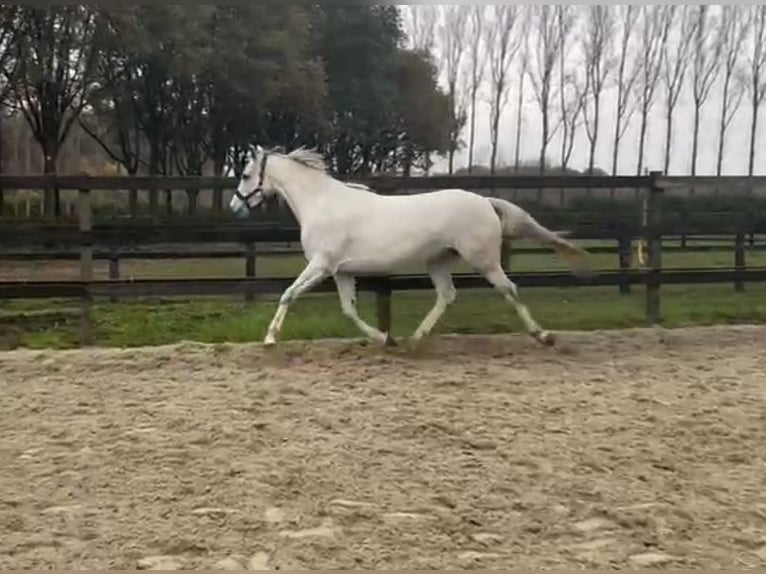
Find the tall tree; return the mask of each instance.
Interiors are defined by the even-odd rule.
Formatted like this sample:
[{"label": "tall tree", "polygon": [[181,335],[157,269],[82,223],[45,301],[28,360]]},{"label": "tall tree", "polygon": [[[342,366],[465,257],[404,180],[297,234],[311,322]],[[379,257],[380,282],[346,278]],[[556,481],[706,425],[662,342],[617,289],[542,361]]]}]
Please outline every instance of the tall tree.
[{"label": "tall tree", "polygon": [[519,172],[521,164],[521,149],[522,135],[524,124],[524,115],[525,81],[527,74],[529,63],[529,58],[528,45],[524,43],[520,60],[518,71],[517,111],[516,116],[515,158],[514,161],[514,171]]},{"label": "tall tree", "polygon": [[636,16],[638,11],[638,6],[628,4],[616,7],[620,26],[618,41],[619,49],[617,63],[617,76],[616,80],[617,88],[612,155],[612,175],[617,175],[618,169],[620,147],[636,108],[638,101],[634,94],[634,89],[638,80],[641,69],[641,59],[639,55],[632,56],[637,50],[634,33]]},{"label": "tall tree", "polygon": [[391,152],[391,142],[383,146],[391,120],[396,117],[398,47],[402,38],[398,11],[395,6],[323,5],[323,28],[321,36],[320,54],[325,63],[329,86],[328,95],[331,112],[330,125],[331,132],[327,146],[329,154],[334,158],[336,172],[342,175],[357,173],[365,175],[373,171],[381,154]]},{"label": "tall tree", "polygon": [[561,147],[561,166],[565,171],[568,167],[577,133],[580,124],[587,95],[580,71],[570,66],[570,51],[569,37],[575,28],[578,13],[573,6],[559,6],[557,13],[557,21],[562,44],[559,54],[559,88],[560,120],[562,128]]},{"label": "tall tree", "polygon": [[458,89],[458,83],[461,78],[465,59],[466,35],[470,7],[459,5],[444,5],[441,24],[439,28],[447,86],[447,91],[452,111],[450,142],[450,147],[448,153],[448,169],[451,176],[454,172],[454,158],[459,145],[461,132],[466,120],[466,105]]},{"label": "tall tree", "polygon": [[517,6],[510,4],[494,5],[493,19],[491,23],[489,41],[487,47],[487,57],[490,69],[491,90],[490,94],[490,137],[491,149],[490,170],[493,175],[496,171],[499,140],[499,133],[501,117],[508,100],[509,82],[509,73],[520,44],[521,35],[516,33],[516,29],[519,12]]},{"label": "tall tree", "polygon": [[664,6],[641,5],[639,9],[639,24],[640,28],[638,50],[640,61],[640,74],[636,85],[641,122],[639,136],[639,148],[637,160],[637,175],[641,175],[644,167],[646,139],[650,113],[655,101],[657,87],[662,71],[662,55],[668,36],[670,21]]},{"label": "tall tree", "polygon": [[697,170],[699,150],[699,137],[702,109],[719,75],[721,68],[722,54],[726,33],[724,25],[714,16],[710,15],[709,6],[705,5],[693,7],[694,32],[693,49],[692,80],[694,111],[694,120],[691,171],[691,176],[697,176]]},{"label": "tall tree", "polygon": [[400,50],[398,55],[397,74],[397,131],[394,135],[396,156],[392,157],[383,156],[377,161],[386,160],[388,169],[395,168],[397,163],[401,163],[404,174],[409,176],[415,166],[426,170],[430,168],[430,152],[447,153],[451,148],[453,113],[450,97],[438,89],[437,68],[430,59],[422,53],[408,50]]},{"label": "tall tree", "polygon": [[478,108],[478,94],[484,79],[486,67],[486,60],[484,56],[484,44],[487,27],[485,20],[485,5],[475,5],[470,8],[468,39],[469,51],[469,83],[470,105],[468,164],[468,174],[473,173],[476,135],[476,123]]},{"label": "tall tree", "polygon": [[722,171],[726,140],[726,133],[741,104],[745,91],[744,74],[737,73],[741,67],[741,57],[748,26],[743,7],[738,5],[726,5],[722,7],[720,28],[722,48],[722,91],[718,137],[718,148],[716,174],[721,177]]},{"label": "tall tree", "polygon": [[[1,5],[0,10],[0,173],[4,172],[4,163],[3,159],[4,151],[4,114],[9,103],[9,97],[12,85],[15,81],[16,59],[16,51],[15,47],[16,37],[19,27],[18,17],[19,13],[19,7],[14,5]],[[4,190],[0,189],[0,216],[4,210]]]},{"label": "tall tree", "polygon": [[[16,40],[17,58],[16,81],[12,84],[15,99],[43,153],[45,173],[56,173],[59,153],[70,132],[71,128],[88,102],[95,88],[96,64],[99,24],[94,7],[83,5],[42,7],[21,6]],[[45,190],[45,210],[47,214],[60,214],[59,190]]]},{"label": "tall tree", "polygon": [[760,110],[766,96],[766,5],[754,5],[749,7],[749,26],[751,31],[750,38],[748,89],[751,107],[751,119],[748,171],[748,175],[754,175],[757,135]]},{"label": "tall tree", "polygon": [[551,104],[555,99],[554,71],[559,61],[559,55],[563,47],[564,33],[568,33],[567,28],[560,25],[559,18],[559,13],[569,8],[562,5],[535,5],[530,7],[531,26],[535,28],[534,32],[526,35],[530,45],[530,64],[528,74],[541,115],[542,133],[542,139],[539,159],[540,163],[539,169],[541,174],[545,172],[547,151],[548,147],[560,124],[552,125],[551,110]]},{"label": "tall tree", "polygon": [[[137,88],[137,72],[132,61],[124,49],[124,40],[121,35],[123,28],[121,21],[124,14],[119,11],[106,8],[101,11],[101,24],[103,31],[102,48],[98,54],[96,71],[98,88],[93,93],[88,110],[79,117],[81,128],[98,143],[111,160],[122,166],[129,175],[136,175],[141,167],[142,151],[142,140],[138,118],[139,95]],[[135,203],[136,193],[132,193],[131,204]]]},{"label": "tall tree", "polygon": [[591,5],[586,8],[586,17],[585,32],[582,37],[583,49],[585,60],[585,101],[583,107],[584,123],[589,145],[588,173],[592,175],[595,167],[595,161],[601,126],[602,98],[610,74],[615,63],[612,53],[615,27],[615,17],[614,8],[610,5]]},{"label": "tall tree", "polygon": [[665,88],[666,136],[664,152],[664,173],[669,174],[672,154],[674,113],[687,75],[687,71],[690,61],[690,51],[695,34],[696,19],[691,6],[666,5],[662,7],[664,14],[665,25],[668,31],[668,36],[662,46],[662,80]]},{"label": "tall tree", "polygon": [[437,25],[439,20],[439,9],[438,5],[430,4],[419,5],[408,5],[408,9],[404,12],[407,35],[410,41],[410,46],[414,51],[424,53],[432,53],[434,49],[436,38]]}]

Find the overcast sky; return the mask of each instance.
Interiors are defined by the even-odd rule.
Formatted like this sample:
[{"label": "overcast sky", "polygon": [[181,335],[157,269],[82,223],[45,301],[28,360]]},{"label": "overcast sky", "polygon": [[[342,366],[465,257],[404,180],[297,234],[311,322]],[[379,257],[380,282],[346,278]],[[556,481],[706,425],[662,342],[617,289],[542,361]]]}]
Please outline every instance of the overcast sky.
[{"label": "overcast sky", "polygon": [[[688,174],[691,166],[692,135],[694,110],[690,83],[688,79],[675,111],[673,149],[670,174]],[[698,175],[715,175],[718,140],[718,126],[720,118],[721,83],[714,86],[702,112],[700,151],[698,166]],[[747,172],[751,110],[746,97],[727,133],[727,148],[723,167],[725,175],[745,175]],[[665,128],[664,86],[659,84],[647,137],[645,167],[650,170],[661,170],[664,162]],[[541,121],[538,105],[527,81],[523,110],[521,160],[534,161],[539,157],[541,139]],[[516,110],[518,95],[518,73],[514,71],[508,106],[502,115],[499,148],[499,163],[512,164],[515,152]],[[611,170],[612,145],[614,125],[616,87],[610,85],[603,98],[602,107],[602,128],[600,136],[596,164],[607,171]],[[619,168],[620,174],[635,174],[637,165],[639,116],[636,112],[621,145]],[[488,86],[478,109],[476,157],[478,163],[488,164],[490,156]],[[582,128],[576,140],[570,163],[572,168],[587,169],[589,143]],[[766,153],[762,149],[766,144],[766,112],[763,112],[758,136],[763,145],[757,145],[755,174],[766,174]],[[548,155],[549,162],[559,165],[561,141],[557,136],[550,145]],[[467,149],[463,149],[456,155],[456,168],[467,165]],[[436,170],[446,169],[446,161],[437,159]],[[462,138],[468,142],[467,128]]]}]

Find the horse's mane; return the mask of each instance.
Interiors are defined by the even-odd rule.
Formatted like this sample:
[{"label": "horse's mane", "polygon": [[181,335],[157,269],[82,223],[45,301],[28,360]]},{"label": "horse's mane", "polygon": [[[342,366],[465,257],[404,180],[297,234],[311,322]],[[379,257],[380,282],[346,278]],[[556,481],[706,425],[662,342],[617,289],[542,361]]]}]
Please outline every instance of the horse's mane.
[{"label": "horse's mane", "polygon": [[[324,157],[319,152],[314,149],[308,149],[304,147],[300,147],[287,154],[286,157],[308,168],[319,171],[328,176],[329,169]],[[367,191],[373,191],[368,186],[359,183],[343,182],[347,187]]]}]

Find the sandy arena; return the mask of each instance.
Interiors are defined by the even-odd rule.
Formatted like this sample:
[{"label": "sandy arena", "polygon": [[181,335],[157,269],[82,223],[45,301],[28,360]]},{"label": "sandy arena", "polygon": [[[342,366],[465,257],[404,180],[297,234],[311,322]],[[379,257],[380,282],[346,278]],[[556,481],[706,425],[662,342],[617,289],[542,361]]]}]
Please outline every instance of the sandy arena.
[{"label": "sandy arena", "polygon": [[542,349],[523,336],[437,339],[417,351],[387,351],[354,343],[289,344],[266,354],[259,346],[206,346],[189,344],[152,350],[52,352],[16,351],[0,355],[0,568],[5,569],[333,569],[424,569],[597,567],[732,568],[766,566],[766,327],[724,328],[561,335],[558,349]]}]

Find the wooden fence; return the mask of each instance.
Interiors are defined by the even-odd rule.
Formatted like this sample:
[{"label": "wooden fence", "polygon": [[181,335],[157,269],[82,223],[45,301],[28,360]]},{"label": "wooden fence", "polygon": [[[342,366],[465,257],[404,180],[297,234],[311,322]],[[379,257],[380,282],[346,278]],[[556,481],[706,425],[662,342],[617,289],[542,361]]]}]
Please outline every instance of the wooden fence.
[{"label": "wooden fence", "polygon": [[[91,307],[94,297],[108,297],[244,295],[249,298],[280,293],[292,282],[287,278],[263,278],[255,276],[256,244],[298,241],[299,229],[282,224],[223,221],[176,222],[139,219],[134,212],[125,223],[113,219],[103,223],[94,221],[91,195],[96,189],[118,192],[159,189],[230,189],[236,185],[236,179],[200,178],[0,176],[0,189],[45,189],[76,190],[78,195],[77,225],[48,218],[42,222],[0,225],[0,246],[6,248],[35,245],[47,245],[47,253],[63,258],[72,258],[72,251],[61,250],[62,246],[77,246],[80,271],[79,281],[0,281],[0,298],[78,298],[81,303],[81,344],[92,344]],[[668,178],[655,173],[645,177],[590,177],[584,176],[502,177],[372,178],[363,182],[384,193],[405,193],[457,186],[492,193],[497,189],[633,189],[645,193],[644,212],[629,219],[603,217],[580,222],[573,229],[575,238],[617,240],[618,268],[600,271],[583,278],[568,272],[544,272],[513,274],[514,281],[522,287],[614,286],[626,293],[634,283],[646,286],[646,318],[650,325],[660,321],[660,288],[664,284],[734,283],[740,291],[746,282],[766,281],[766,268],[746,267],[746,237],[766,232],[766,215],[717,220],[714,228],[709,224],[685,232],[735,235],[735,262],[730,269],[662,269],[663,237],[677,234],[672,218],[663,217],[664,190],[680,186],[731,188],[764,185],[766,178]],[[244,245],[245,275],[242,279],[125,280],[113,272],[110,280],[94,280],[93,263],[98,256],[118,260],[114,255],[123,247],[164,243],[235,243]],[[395,291],[433,289],[428,275],[399,275],[391,277],[359,279],[359,290],[376,292],[378,326],[385,331],[391,327],[391,294]],[[637,239],[646,245],[646,268],[636,269],[630,265],[631,245]],[[458,288],[488,287],[483,278],[472,274],[457,274],[454,280]],[[46,251],[37,254],[16,252],[8,254],[17,260],[45,257]],[[326,280],[316,291],[334,291],[332,280]],[[179,251],[166,251],[157,255],[180,257]]]}]

